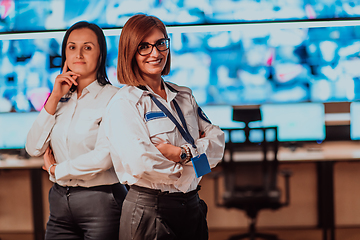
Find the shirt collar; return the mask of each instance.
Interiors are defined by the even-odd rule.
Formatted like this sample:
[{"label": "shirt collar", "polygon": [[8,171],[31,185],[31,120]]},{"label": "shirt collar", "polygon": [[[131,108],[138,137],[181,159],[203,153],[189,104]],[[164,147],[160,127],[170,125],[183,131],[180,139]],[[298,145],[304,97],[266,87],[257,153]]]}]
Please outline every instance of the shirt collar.
[{"label": "shirt collar", "polygon": [[100,86],[97,80],[94,81],[83,89],[81,97],[85,96],[85,95],[89,94],[91,97],[96,98],[98,94],[103,88],[103,86]]},{"label": "shirt collar", "polygon": [[167,96],[168,103],[169,102],[171,102],[176,96],[178,92],[179,91],[177,91],[169,85],[167,84],[163,81],[164,86]]},{"label": "shirt collar", "polygon": [[[165,89],[167,97],[167,102],[171,102],[176,96],[178,92],[178,91],[169,85],[163,80],[162,79],[162,83]],[[140,92],[147,94],[155,94],[151,88],[147,85],[145,86],[141,85],[136,87],[140,90],[143,90]]]}]

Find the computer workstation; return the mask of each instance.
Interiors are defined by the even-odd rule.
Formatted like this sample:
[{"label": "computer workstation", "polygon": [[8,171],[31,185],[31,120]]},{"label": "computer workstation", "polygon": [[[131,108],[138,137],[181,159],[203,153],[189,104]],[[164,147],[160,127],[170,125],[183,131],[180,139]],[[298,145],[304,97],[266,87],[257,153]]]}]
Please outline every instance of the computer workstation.
[{"label": "computer workstation", "polygon": [[[264,139],[262,133],[255,128],[276,126],[278,129],[278,140],[283,147],[290,147],[294,150],[298,147],[304,146],[304,143],[313,143],[317,145],[321,143],[325,140],[325,118],[324,105],[321,103],[283,103],[279,104],[264,104],[259,106],[261,114],[261,120],[249,122],[250,134],[249,138],[251,142],[255,144],[260,142]],[[213,124],[217,125],[225,131],[225,142],[229,141],[230,136],[233,143],[245,143],[245,122],[233,121],[233,107],[228,105],[214,105],[201,107]],[[274,132],[270,131],[267,135],[267,141],[274,141]],[[235,129],[231,131],[227,129]]]},{"label": "computer workstation", "polygon": [[[266,104],[259,106],[262,114],[262,121],[249,123],[250,129],[250,140],[254,145],[262,141],[262,135],[256,133],[256,127],[265,126],[278,126],[278,139],[280,143],[278,155],[278,159],[280,163],[291,163],[312,162],[316,164],[317,186],[317,195],[318,227],[323,229],[323,240],[330,239],[335,239],[334,177],[334,163],[342,161],[360,161],[360,145],[358,141],[333,141],[327,140],[325,118],[325,111],[323,103],[310,103]],[[209,106],[202,108],[213,123],[218,125],[225,130],[226,140],[229,141],[229,135],[233,143],[241,145],[244,141],[244,123],[233,121],[233,108],[230,106]],[[351,140],[352,140],[360,139],[360,103],[352,103],[351,110]],[[248,159],[253,155],[255,160],[260,158],[261,153],[257,153],[251,152],[251,148],[244,148],[235,155],[235,160],[240,161],[244,159]],[[273,141],[270,133],[267,141]],[[230,131],[227,129],[237,129],[239,130]],[[216,115],[216,109],[220,113]],[[336,139],[333,135],[331,139]],[[350,140],[350,136],[346,139]]]},{"label": "computer workstation", "polygon": [[5,161],[6,156],[1,156],[2,152],[3,153],[15,154],[21,157],[27,157],[26,151],[24,150],[26,141],[27,134],[29,131],[32,125],[39,113],[40,112],[0,112],[0,159],[4,158]]},{"label": "computer workstation", "polygon": [[32,214],[34,234],[34,239],[39,240],[44,238],[44,226],[42,188],[42,174],[43,158],[29,158],[29,156],[25,150],[26,136],[39,113],[39,112],[33,112],[12,112],[0,113],[0,170],[12,170],[17,169],[30,170],[30,174],[32,207]]}]

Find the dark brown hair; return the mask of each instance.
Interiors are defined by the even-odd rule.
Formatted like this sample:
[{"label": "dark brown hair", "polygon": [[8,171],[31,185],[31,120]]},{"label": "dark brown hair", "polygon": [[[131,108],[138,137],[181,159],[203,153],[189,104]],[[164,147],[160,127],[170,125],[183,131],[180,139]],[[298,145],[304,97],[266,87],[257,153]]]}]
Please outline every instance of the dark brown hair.
[{"label": "dark brown hair", "polygon": [[100,49],[100,55],[98,64],[98,68],[96,76],[97,77],[97,81],[101,86],[112,83],[110,83],[106,73],[106,68],[105,66],[107,54],[107,49],[105,37],[103,32],[101,28],[95,24],[84,21],[80,21],[72,25],[66,32],[63,39],[62,46],[62,54],[61,69],[63,69],[64,63],[66,60],[66,48],[68,39],[72,31],[79,29],[87,28],[91,30],[96,34],[98,42]]},{"label": "dark brown hair", "polygon": [[[139,68],[136,61],[135,55],[137,54],[137,50],[138,46],[144,38],[148,35],[156,28],[160,30],[164,35],[165,38],[168,38],[168,36],[165,25],[161,20],[156,17],[142,14],[138,14],[131,17],[126,23],[123,28],[120,36],[118,57],[117,74],[118,81],[122,84],[126,84],[134,86],[147,85],[143,79],[140,74]],[[165,75],[169,74],[170,70],[170,51],[169,51],[166,64],[161,74]]]}]

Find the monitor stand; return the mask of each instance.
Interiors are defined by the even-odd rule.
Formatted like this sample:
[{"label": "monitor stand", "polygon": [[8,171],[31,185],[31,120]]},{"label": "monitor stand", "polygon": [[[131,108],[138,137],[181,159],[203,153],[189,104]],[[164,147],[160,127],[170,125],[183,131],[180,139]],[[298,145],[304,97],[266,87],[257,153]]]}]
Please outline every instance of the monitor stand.
[{"label": "monitor stand", "polygon": [[6,156],[9,155],[15,155],[20,159],[29,159],[31,156],[26,152],[25,148],[21,148],[23,149],[4,149],[0,150],[0,160],[2,160],[6,159]]},{"label": "monitor stand", "polygon": [[281,144],[283,145],[283,146],[290,149],[291,151],[295,151],[298,147],[299,148],[303,147],[304,144],[301,142],[286,142]]},{"label": "monitor stand", "polygon": [[19,158],[25,159],[29,159],[31,157],[27,152],[25,149],[26,148],[21,148],[23,149],[20,149],[18,154]]}]

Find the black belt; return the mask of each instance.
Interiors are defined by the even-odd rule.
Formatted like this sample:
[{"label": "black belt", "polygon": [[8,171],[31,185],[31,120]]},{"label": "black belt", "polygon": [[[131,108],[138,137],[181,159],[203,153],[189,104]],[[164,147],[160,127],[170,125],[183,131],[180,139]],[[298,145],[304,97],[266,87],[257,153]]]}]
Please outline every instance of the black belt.
[{"label": "black belt", "polygon": [[111,192],[112,191],[112,187],[116,185],[120,185],[120,183],[117,183],[109,185],[102,185],[89,187],[75,186],[62,186],[57,183],[55,183],[54,186],[55,189],[59,192],[63,194],[67,194],[71,192],[71,193],[78,192],[86,190],[97,191],[107,192]]},{"label": "black belt", "polygon": [[199,184],[196,189],[186,193],[180,192],[173,192],[171,193],[167,191],[162,192],[161,190],[156,189],[152,189],[135,185],[131,185],[130,188],[131,189],[135,190],[135,191],[147,193],[153,195],[157,195],[161,196],[161,195],[165,196],[184,197],[190,197],[196,195],[197,193],[201,188],[201,187]]},{"label": "black belt", "polygon": [[198,191],[200,190],[200,186],[197,187],[197,189],[186,193],[178,192],[171,193],[167,191],[163,192],[160,190],[152,189],[135,185],[131,185],[128,193],[125,200],[142,205],[155,207],[176,208],[184,206],[198,206],[200,199],[198,195]]}]

